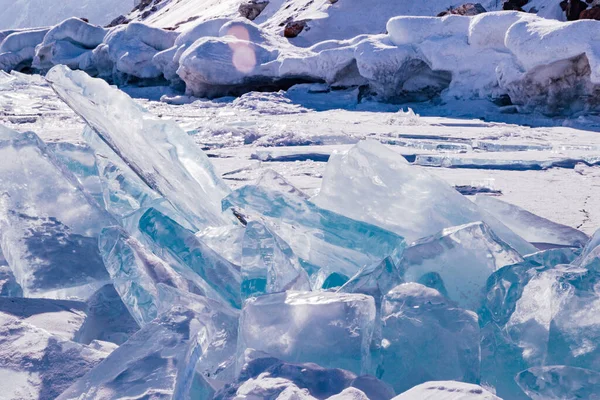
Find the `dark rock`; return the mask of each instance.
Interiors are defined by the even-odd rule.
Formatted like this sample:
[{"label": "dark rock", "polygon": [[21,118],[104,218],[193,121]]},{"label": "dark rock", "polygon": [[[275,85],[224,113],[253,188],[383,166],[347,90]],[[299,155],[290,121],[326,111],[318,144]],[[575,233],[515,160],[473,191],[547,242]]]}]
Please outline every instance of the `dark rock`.
[{"label": "dark rock", "polygon": [[460,6],[453,8],[452,7],[436,16],[440,17],[447,15],[458,15],[471,16],[480,14],[486,12],[486,9],[479,3],[467,3]]},{"label": "dark rock", "polygon": [[303,20],[299,21],[291,21],[286,24],[284,30],[284,36],[287,38],[294,38],[298,36],[306,27],[307,25],[307,21]]},{"label": "dark rock", "polygon": [[586,3],[580,0],[565,0],[560,3],[560,5],[563,11],[565,11],[568,21],[574,21],[580,19],[580,15],[588,6]]},{"label": "dark rock", "polygon": [[114,27],[120,25],[128,24],[128,23],[132,21],[126,17],[122,15],[119,16],[112,21],[106,26],[107,28]]},{"label": "dark rock", "polygon": [[257,17],[259,16],[261,12],[265,9],[269,2],[268,0],[252,0],[245,3],[241,3],[238,10],[241,16],[253,21]]},{"label": "dark rock", "polygon": [[503,10],[507,10],[524,11],[522,7],[526,5],[528,2],[528,0],[508,0],[504,2],[503,6]]}]

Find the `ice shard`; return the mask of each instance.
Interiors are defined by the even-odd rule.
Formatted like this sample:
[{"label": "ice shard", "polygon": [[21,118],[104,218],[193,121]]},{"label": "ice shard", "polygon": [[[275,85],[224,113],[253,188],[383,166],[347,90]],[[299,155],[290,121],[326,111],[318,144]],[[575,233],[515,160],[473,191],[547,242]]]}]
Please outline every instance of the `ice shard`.
[{"label": "ice shard", "polygon": [[600,388],[600,373],[596,371],[559,365],[560,366],[549,366],[532,368],[521,372],[514,378],[529,398],[533,400],[553,400],[576,399],[587,399],[591,400],[599,398]]},{"label": "ice shard", "polygon": [[181,226],[175,221],[154,208],[149,208],[139,220],[139,231],[157,245],[162,248],[178,261],[187,266],[198,275],[228,304],[236,308],[241,308],[241,297],[240,293],[241,281],[239,267],[226,260],[205,244],[190,231]]},{"label": "ice shard", "polygon": [[232,380],[235,375],[236,349],[237,344],[239,311],[214,300],[188,292],[161,283],[157,285],[159,296],[159,314],[166,312],[175,304],[182,306],[194,311],[198,319],[206,326],[206,347],[196,367],[197,372],[207,381],[211,383],[214,381],[217,387],[224,383]]},{"label": "ice shard", "polygon": [[265,295],[247,300],[242,311],[240,322],[238,349],[238,366],[241,367],[244,353],[249,348],[267,353],[272,356],[292,363],[315,362],[325,368],[341,368],[359,374],[370,369],[370,346],[375,318],[375,306],[372,298],[361,294],[352,294],[325,292],[299,292],[289,291],[287,292]]},{"label": "ice shard", "polygon": [[502,267],[523,261],[522,257],[508,245],[496,236],[487,225],[481,222],[476,222],[469,224],[445,229],[435,235],[418,240],[409,246],[405,251],[399,268],[403,278],[407,282],[417,282],[435,288],[458,304],[462,308],[473,310],[478,310],[482,300],[488,277],[494,272]]},{"label": "ice shard", "polygon": [[221,214],[220,201],[231,191],[215,172],[209,159],[183,130],[173,122],[156,118],[134,102],[129,96],[115,88],[110,87],[104,80],[92,78],[82,71],[72,71],[64,66],[57,66],[49,71],[46,78],[59,96],[77,113],[82,117],[99,137],[137,174],[144,183],[166,199],[198,229],[213,226],[232,224],[231,220]]},{"label": "ice shard", "polygon": [[320,192],[313,199],[314,203],[320,207],[339,213],[348,217],[373,224],[396,233],[411,241],[434,234],[446,228],[478,221],[485,221],[498,236],[521,254],[535,253],[536,248],[514,233],[495,218],[483,212],[474,204],[443,180],[430,174],[422,168],[411,165],[399,154],[376,141],[362,141],[353,147],[346,153],[334,153],[329,159]]},{"label": "ice shard", "polygon": [[97,237],[102,227],[114,224],[114,220],[89,196],[82,189],[77,180],[54,156],[34,133],[19,133],[0,127],[0,155],[4,161],[0,166],[0,234],[2,251],[26,297],[42,297],[60,299],[70,298],[84,300],[110,280],[99,253]]},{"label": "ice shard", "polygon": [[396,393],[401,393],[416,385],[433,380],[454,380],[475,383],[479,381],[479,329],[477,315],[473,312],[458,308],[455,304],[435,290],[416,283],[406,283],[398,286],[390,291],[384,298],[382,306],[382,352],[383,358],[381,380],[392,385]]},{"label": "ice shard", "polygon": [[203,323],[197,319],[194,312],[180,307],[176,307],[147,324],[127,341],[109,355],[105,360],[74,383],[60,395],[57,399],[128,398],[157,398],[190,399],[189,395],[195,375],[195,365],[205,349],[206,329]]},{"label": "ice shard", "polygon": [[241,269],[242,279],[242,297],[246,298],[267,293],[274,293],[289,290],[310,291],[310,286],[308,274],[301,266],[297,258],[287,243],[271,231],[263,224],[257,221],[252,221],[247,224],[243,244]]},{"label": "ice shard", "polygon": [[139,325],[143,326],[158,316],[158,294],[157,283],[163,283],[176,287],[185,287],[187,282],[179,275],[164,261],[149,251],[137,240],[129,235],[120,227],[110,227],[104,229],[100,235],[99,244],[100,251],[106,268],[117,291],[128,309]]},{"label": "ice shard", "polygon": [[275,185],[264,184],[252,185],[242,187],[223,200],[223,208],[236,208],[251,216],[262,217],[270,229],[285,241],[299,258],[304,268],[312,275],[320,271],[327,276],[333,273],[343,274],[346,280],[357,273],[360,268],[378,262],[389,255],[396,261],[401,255],[405,244],[402,237],[373,225],[348,218],[336,213],[318,207],[285,185],[283,190],[272,189]]},{"label": "ice shard", "polygon": [[541,248],[547,248],[550,246],[559,246],[582,247],[589,241],[589,237],[584,233],[576,229],[547,220],[517,206],[503,201],[491,196],[477,195],[474,202],[481,208],[487,211],[527,241]]},{"label": "ice shard", "polygon": [[106,356],[105,352],[99,351],[81,344],[73,342],[51,334],[45,330],[38,328],[11,315],[0,311],[0,378],[2,382],[2,398],[11,399],[54,399],[76,379],[82,376],[92,368],[99,364]]}]

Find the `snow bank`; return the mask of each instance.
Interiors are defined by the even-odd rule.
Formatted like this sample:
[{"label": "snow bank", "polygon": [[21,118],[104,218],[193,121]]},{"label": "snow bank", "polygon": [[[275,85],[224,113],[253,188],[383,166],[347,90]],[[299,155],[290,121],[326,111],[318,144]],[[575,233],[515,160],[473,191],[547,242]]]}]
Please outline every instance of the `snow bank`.
[{"label": "snow bank", "polygon": [[[600,48],[596,43],[600,38],[599,21],[586,20],[567,23],[544,19],[532,14],[513,11],[484,13],[476,16],[449,15],[444,17],[398,16],[380,24],[387,34],[365,34],[342,40],[343,34],[307,47],[299,47],[297,41],[284,39],[270,24],[278,15],[269,4],[255,21],[227,17],[188,23],[181,33],[134,22],[107,30],[75,18],[67,20],[49,30],[12,31],[0,32],[0,67],[5,70],[29,68],[32,58],[34,69],[45,70],[60,63],[118,83],[144,80],[168,82],[196,97],[213,97],[242,94],[251,90],[280,90],[298,83],[325,83],[332,87],[368,87],[364,94],[389,102],[423,101],[438,97],[442,99],[496,99],[508,97],[522,111],[537,110],[551,115],[600,110]],[[326,8],[332,12],[343,6],[336,3]],[[319,39],[331,37],[322,32]],[[313,22],[320,19],[311,13]]]}]

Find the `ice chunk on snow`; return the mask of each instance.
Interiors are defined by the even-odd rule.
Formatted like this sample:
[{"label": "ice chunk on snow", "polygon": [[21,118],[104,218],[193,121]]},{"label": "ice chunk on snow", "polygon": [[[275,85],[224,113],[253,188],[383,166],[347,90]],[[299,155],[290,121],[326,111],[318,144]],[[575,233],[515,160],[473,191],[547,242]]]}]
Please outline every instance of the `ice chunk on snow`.
[{"label": "ice chunk on snow", "polygon": [[123,398],[158,397],[186,399],[194,377],[196,363],[204,351],[206,328],[192,311],[175,307],[169,312],[149,323],[113,352],[100,364],[78,380],[60,395],[57,399],[106,398],[119,397]]},{"label": "ice chunk on snow", "polygon": [[406,283],[396,287],[385,296],[382,306],[383,362],[381,379],[392,385],[398,394],[428,380],[442,379],[457,380],[467,382],[477,382],[479,378],[479,330],[477,314],[459,308],[435,290],[416,283]]},{"label": "ice chunk on snow", "polygon": [[160,283],[157,285],[159,294],[159,314],[166,312],[175,304],[180,305],[194,311],[205,325],[207,330],[207,346],[195,369],[208,381],[229,382],[234,378],[235,369],[239,311],[226,306],[219,302]]},{"label": "ice chunk on snow", "polygon": [[105,353],[64,339],[50,334],[45,330],[37,328],[11,315],[0,312],[0,379],[2,383],[2,396],[11,399],[40,399],[55,398],[73,382],[99,363],[105,358]]},{"label": "ice chunk on snow", "polygon": [[154,208],[150,208],[139,220],[139,230],[148,238],[161,247],[183,264],[188,266],[206,282],[212,291],[207,290],[205,294],[212,298],[212,292],[217,293],[220,299],[234,307],[241,308],[240,286],[241,282],[239,268],[222,257],[204,243],[190,231],[186,229],[170,218]]},{"label": "ice chunk on snow", "polygon": [[329,396],[328,400],[370,400],[365,393],[360,390],[353,387],[349,387],[338,394],[330,397]]},{"label": "ice chunk on snow", "polygon": [[359,294],[346,294],[326,292],[289,292],[272,294],[250,299],[245,303],[240,320],[240,334],[238,348],[238,363],[246,349],[250,348],[265,352],[273,356],[289,362],[317,362],[325,368],[342,368],[357,373],[370,369],[369,350],[375,319],[375,306],[372,297]]},{"label": "ice chunk on snow", "polygon": [[575,368],[561,365],[559,366],[550,366],[533,368],[520,372],[515,379],[524,392],[533,400],[591,399],[597,398],[600,391],[600,372],[580,368]]},{"label": "ice chunk on snow", "polygon": [[460,307],[471,310],[477,310],[481,304],[487,279],[494,272],[502,267],[523,261],[520,255],[500,239],[482,221],[469,224],[445,229],[435,235],[421,239],[407,247],[399,267],[404,281],[409,282],[417,282],[435,288],[458,304]]},{"label": "ice chunk on snow", "polygon": [[308,275],[302,267],[290,247],[278,236],[272,232],[262,223],[255,221],[250,221],[246,227],[243,243],[241,273],[242,271],[242,297],[246,298],[267,293],[274,293],[289,290],[310,291],[310,285]]},{"label": "ice chunk on snow", "polygon": [[481,208],[487,211],[527,241],[539,245],[556,245],[576,247],[583,247],[590,239],[586,234],[576,229],[556,223],[531,213],[521,208],[491,196],[477,195],[474,202]]},{"label": "ice chunk on snow", "polygon": [[220,212],[220,200],[231,191],[215,172],[209,159],[194,143],[184,131],[171,121],[160,120],[153,117],[134,102],[129,96],[99,79],[95,79],[80,71],[72,71],[63,66],[56,66],[48,73],[47,78],[58,95],[86,121],[100,137],[147,185],[165,198],[189,220],[198,229],[213,225],[224,225],[230,223]]},{"label": "ice chunk on snow", "polygon": [[389,292],[394,287],[403,282],[400,271],[394,262],[389,256],[382,261],[362,268],[341,287],[337,292],[350,293],[362,293],[373,297],[378,308],[381,303],[383,296]]},{"label": "ice chunk on snow", "polygon": [[320,192],[313,200],[318,206],[358,220],[374,224],[403,236],[410,241],[426,236],[435,234],[445,228],[478,221],[485,221],[500,238],[522,254],[536,252],[535,248],[494,218],[483,214],[475,205],[444,181],[419,168],[409,165],[402,156],[376,141],[362,141],[353,147],[346,153],[334,153],[329,159]]},{"label": "ice chunk on snow", "polygon": [[419,385],[393,398],[393,400],[502,400],[487,390],[477,385],[462,382],[452,381],[431,381]]},{"label": "ice chunk on snow", "polygon": [[110,280],[103,264],[97,246],[97,237],[102,227],[115,224],[109,215],[99,208],[96,202],[82,191],[76,179],[55,158],[40,139],[33,133],[19,133],[0,127],[0,153],[4,161],[0,166],[0,234],[3,253],[26,297],[77,298],[84,300]]},{"label": "ice chunk on snow", "polygon": [[332,273],[339,273],[344,275],[346,279],[356,274],[361,267],[373,264],[390,255],[395,261],[401,255],[405,244],[402,237],[373,225],[351,219],[330,211],[318,207],[285,185],[266,183],[263,178],[257,186],[251,185],[242,187],[223,200],[223,208],[236,207],[242,209],[244,213],[263,217],[270,229],[287,242],[296,255],[300,258],[304,268],[313,276],[320,270],[326,276]]}]

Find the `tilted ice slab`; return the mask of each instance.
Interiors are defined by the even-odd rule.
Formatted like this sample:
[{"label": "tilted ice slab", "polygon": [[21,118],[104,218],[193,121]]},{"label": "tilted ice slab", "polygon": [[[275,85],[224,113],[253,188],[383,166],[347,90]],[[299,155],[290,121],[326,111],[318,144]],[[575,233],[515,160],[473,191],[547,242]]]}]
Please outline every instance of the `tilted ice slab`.
[{"label": "tilted ice slab", "polygon": [[455,304],[435,290],[416,283],[401,284],[393,289],[385,296],[382,306],[382,346],[383,362],[381,368],[383,381],[392,385],[398,394],[418,384],[432,380],[456,380],[473,383],[479,380],[479,329],[477,315],[473,312],[457,308]]},{"label": "tilted ice slab", "polygon": [[556,223],[533,214],[521,208],[493,197],[479,195],[475,197],[475,203],[481,208],[489,212],[490,214],[499,219],[507,226],[530,243],[541,245],[556,245],[576,247],[583,247],[590,239],[586,234],[576,229]]},{"label": "tilted ice slab", "polygon": [[487,390],[477,385],[462,382],[452,381],[432,381],[418,385],[411,389],[393,398],[393,400],[503,400]]},{"label": "tilted ice slab", "polygon": [[312,278],[318,270],[325,278],[331,273],[341,273],[347,278],[355,275],[362,266],[373,264],[390,255],[395,260],[399,259],[405,245],[402,237],[373,225],[348,218],[317,206],[303,197],[297,189],[269,173],[260,180],[257,185],[247,185],[235,191],[223,201],[223,209],[232,207],[241,209],[242,213],[262,217],[276,234],[286,241],[294,252],[301,260],[303,266]]},{"label": "tilted ice slab", "polygon": [[102,361],[106,357],[106,353],[53,335],[43,329],[38,328],[11,315],[0,312],[0,379],[2,383],[2,397],[12,399],[44,399],[55,398],[72,384],[73,380],[79,378]]},{"label": "tilted ice slab", "polygon": [[197,319],[194,312],[176,307],[148,324],[108,356],[105,360],[74,383],[57,398],[62,400],[71,399],[114,398],[114,397],[131,398],[152,397],[188,399],[195,373],[195,365],[205,349],[205,339],[206,329],[203,323]]},{"label": "tilted ice slab", "polygon": [[445,229],[435,235],[421,239],[408,246],[399,267],[402,278],[407,282],[417,282],[435,288],[462,307],[473,311],[478,309],[485,293],[486,281],[491,274],[502,267],[523,261],[522,257],[493,233],[485,223],[478,222]]},{"label": "tilted ice slab", "polygon": [[196,273],[206,284],[201,287],[205,296],[220,300],[236,308],[241,308],[241,298],[240,294],[241,282],[239,267],[226,260],[204,243],[190,231],[181,226],[175,221],[155,208],[150,208],[141,218],[139,222],[139,229],[141,233],[169,255]]},{"label": "tilted ice slab", "polygon": [[48,73],[47,78],[58,95],[86,121],[109,147],[151,188],[164,197],[190,221],[197,228],[231,223],[220,212],[220,200],[229,193],[229,189],[215,172],[207,156],[198,148],[187,134],[171,121],[160,120],[152,117],[123,92],[111,87],[103,80],[91,78],[81,71],[72,71],[63,66],[57,66]]},{"label": "tilted ice slab", "polygon": [[58,162],[42,141],[33,133],[19,133],[0,127],[0,153],[4,161],[0,167],[0,190],[2,194],[0,210],[1,244],[3,253],[26,297],[71,298],[84,300],[110,280],[103,264],[98,249],[97,237],[102,227],[114,224],[112,218],[98,206],[96,202],[82,190],[76,178]]},{"label": "tilted ice slab", "polygon": [[536,252],[535,248],[513,232],[495,218],[482,212],[479,208],[443,180],[409,164],[401,155],[375,141],[362,141],[345,153],[334,153],[329,160],[320,191],[312,200],[319,206],[355,219],[377,225],[403,236],[410,241],[426,236],[435,234],[445,228],[478,221],[485,221],[501,239],[522,254]]},{"label": "tilted ice slab", "polygon": [[596,371],[565,366],[547,366],[532,368],[521,372],[514,378],[530,399],[535,400],[587,399],[596,399],[600,390],[600,373]]},{"label": "tilted ice slab", "polygon": [[343,368],[358,374],[370,368],[369,351],[375,320],[375,306],[372,297],[359,294],[348,294],[325,292],[299,292],[289,291],[287,292],[267,295],[247,300],[244,306],[240,320],[240,333],[238,345],[238,363],[240,363],[246,349],[250,348],[265,352],[272,356],[290,362],[315,362],[326,368]]},{"label": "tilted ice slab", "polygon": [[267,293],[274,293],[289,290],[310,291],[310,286],[308,274],[301,266],[297,258],[287,243],[270,230],[263,224],[257,221],[252,221],[247,224],[243,241],[241,272],[242,276],[242,297],[246,298]]},{"label": "tilted ice slab", "polygon": [[187,288],[185,280],[173,270],[171,266],[148,250],[137,240],[129,235],[121,227],[110,227],[103,230],[99,239],[99,248],[106,268],[109,273],[114,286],[130,312],[140,326],[147,324],[158,316],[158,284],[163,283],[170,286]]}]

